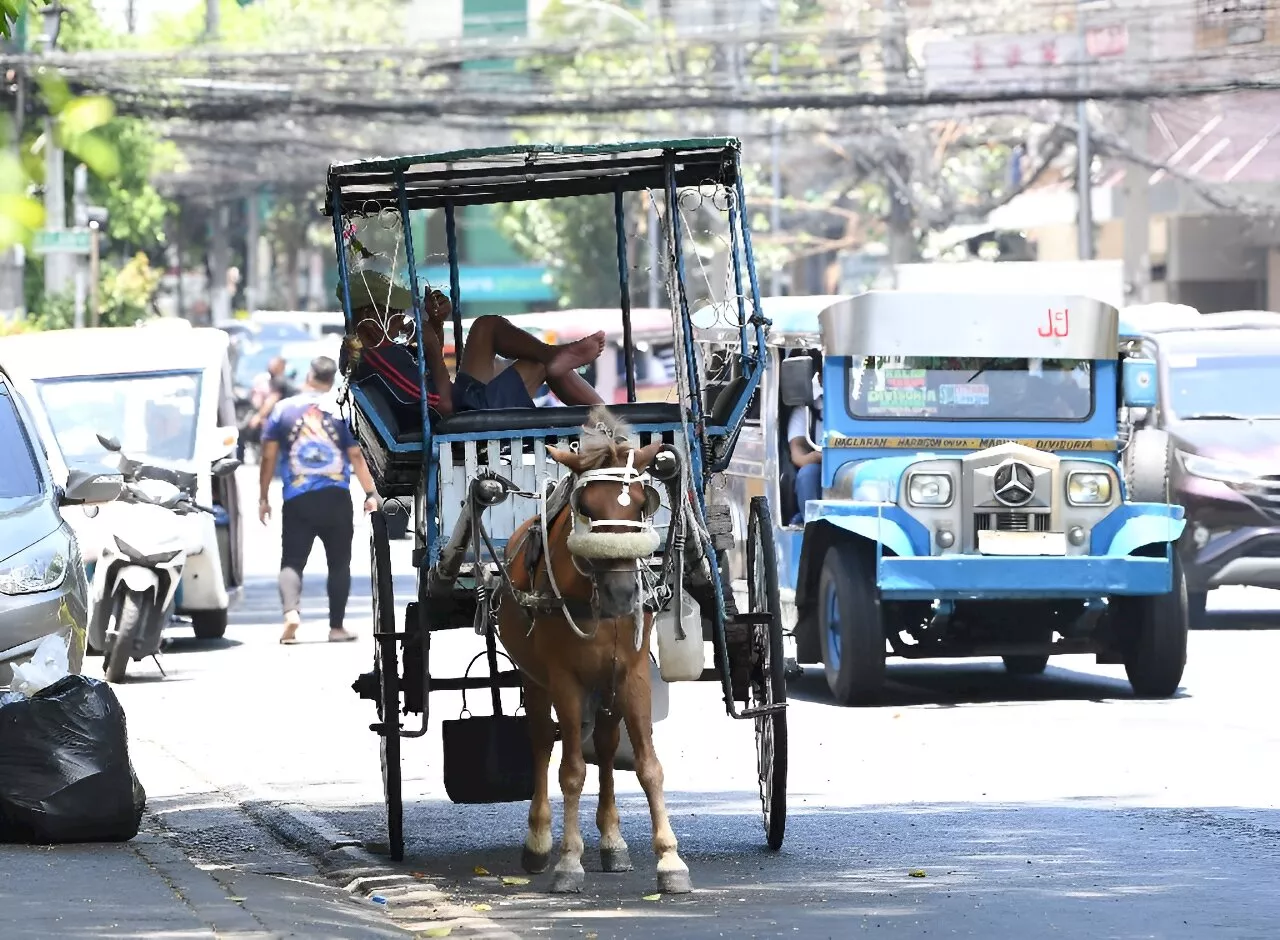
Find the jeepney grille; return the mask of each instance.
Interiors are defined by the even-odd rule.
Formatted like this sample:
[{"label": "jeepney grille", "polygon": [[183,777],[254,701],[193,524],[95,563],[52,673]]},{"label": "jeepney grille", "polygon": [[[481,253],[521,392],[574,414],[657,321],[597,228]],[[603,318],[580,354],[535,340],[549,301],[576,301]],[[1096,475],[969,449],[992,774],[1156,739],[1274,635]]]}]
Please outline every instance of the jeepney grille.
[{"label": "jeepney grille", "polygon": [[984,531],[1043,532],[1050,530],[1050,513],[1012,512],[979,512],[974,515],[974,531]]},{"label": "jeepney grille", "polygon": [[1265,515],[1273,519],[1280,519],[1280,475],[1270,475],[1257,478],[1247,483],[1231,484],[1234,488],[1243,495],[1257,508]]}]

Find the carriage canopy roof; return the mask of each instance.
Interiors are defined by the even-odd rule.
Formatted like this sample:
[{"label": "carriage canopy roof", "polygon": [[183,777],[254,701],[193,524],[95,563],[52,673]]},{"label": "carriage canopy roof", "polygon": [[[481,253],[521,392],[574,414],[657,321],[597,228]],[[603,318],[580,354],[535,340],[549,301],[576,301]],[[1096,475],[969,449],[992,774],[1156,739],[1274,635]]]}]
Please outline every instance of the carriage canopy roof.
[{"label": "carriage canopy roof", "polygon": [[722,137],[571,146],[546,144],[484,148],[333,164],[329,168],[324,213],[333,216],[339,191],[343,214],[368,214],[399,206],[398,181],[403,178],[408,209],[486,204],[638,191],[666,186],[666,161],[674,157],[676,186],[737,185],[740,144],[737,139]]}]

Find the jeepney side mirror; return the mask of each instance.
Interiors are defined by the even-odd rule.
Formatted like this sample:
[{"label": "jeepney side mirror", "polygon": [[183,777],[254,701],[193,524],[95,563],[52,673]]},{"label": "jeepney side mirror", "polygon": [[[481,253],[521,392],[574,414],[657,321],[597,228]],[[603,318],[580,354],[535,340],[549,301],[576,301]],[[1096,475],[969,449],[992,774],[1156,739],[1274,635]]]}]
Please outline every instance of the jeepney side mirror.
[{"label": "jeepney side mirror", "polygon": [[780,363],[780,391],[781,403],[788,407],[807,407],[813,404],[813,381],[815,373],[815,363],[809,355],[784,358]]},{"label": "jeepney side mirror", "polygon": [[1122,382],[1123,404],[1130,409],[1151,409],[1157,406],[1157,363],[1151,359],[1134,357],[1125,359],[1122,364]]}]

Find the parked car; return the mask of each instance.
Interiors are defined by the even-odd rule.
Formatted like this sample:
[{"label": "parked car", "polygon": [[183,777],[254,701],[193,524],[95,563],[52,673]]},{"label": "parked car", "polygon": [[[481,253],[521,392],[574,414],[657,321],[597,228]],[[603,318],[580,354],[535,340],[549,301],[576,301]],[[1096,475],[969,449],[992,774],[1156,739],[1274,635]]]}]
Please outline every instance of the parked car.
[{"label": "parked car", "polygon": [[[192,629],[200,639],[216,639],[225,633],[229,608],[243,585],[243,524],[236,476],[215,477],[211,469],[215,460],[234,452],[237,442],[226,333],[213,329],[189,327],[184,328],[80,329],[27,334],[0,338],[0,361],[34,386],[39,408],[46,414],[64,459],[73,467],[117,472],[117,457],[104,447],[99,436],[115,438],[130,455],[151,464],[194,474],[193,501],[216,511],[186,516],[187,559],[176,597],[176,613],[191,618]],[[72,516],[92,577],[105,577],[109,572],[95,570],[102,545],[115,543],[118,522],[134,514],[135,506],[119,503],[107,506],[91,520]]]},{"label": "parked car", "polygon": [[83,512],[96,513],[98,504],[115,499],[122,489],[120,474],[77,471],[69,473],[43,415],[31,403],[34,399],[30,387],[20,393],[20,383],[0,366],[0,489],[0,686],[11,683],[12,666],[30,658],[44,637],[56,634],[67,640],[70,670],[77,674],[82,668],[86,645],[89,591],[83,557],[75,531],[60,515],[61,507],[84,506]]},{"label": "parked car", "polygon": [[[1158,429],[1168,436],[1172,456],[1166,475],[1171,496],[1186,508],[1187,526],[1177,545],[1188,581],[1189,607],[1193,625],[1203,625],[1208,592],[1221,586],[1253,586],[1280,589],[1280,385],[1280,313],[1246,311],[1161,318],[1142,308],[1124,312],[1138,352],[1159,362],[1159,405],[1137,416],[1139,427]],[[1129,456],[1131,466],[1160,458],[1137,450]]]}]

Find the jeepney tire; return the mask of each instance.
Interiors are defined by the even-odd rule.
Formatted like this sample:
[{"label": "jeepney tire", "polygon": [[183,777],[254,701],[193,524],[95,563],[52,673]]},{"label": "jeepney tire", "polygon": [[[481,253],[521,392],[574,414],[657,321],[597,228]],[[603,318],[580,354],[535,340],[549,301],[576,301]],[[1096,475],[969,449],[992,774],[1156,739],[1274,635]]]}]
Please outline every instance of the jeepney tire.
[{"label": "jeepney tire", "polygon": [[1188,594],[1181,563],[1174,552],[1172,591],[1162,595],[1117,598],[1118,629],[1126,674],[1136,696],[1143,698],[1167,698],[1173,696],[1179,687],[1186,664],[1189,620],[1188,611]]},{"label": "jeepney tire", "polygon": [[202,640],[211,640],[222,639],[225,635],[228,624],[228,610],[210,610],[208,611],[194,611],[190,613],[193,630],[195,637]]},{"label": "jeepney tire", "polygon": [[847,706],[860,706],[876,704],[884,684],[886,669],[886,644],[881,607],[875,582],[875,560],[869,546],[843,540],[830,546],[824,556],[818,589],[818,629],[824,669],[830,690],[838,703]]},{"label": "jeepney tire", "polygon": [[1138,429],[1124,451],[1123,466],[1129,502],[1171,503],[1170,482],[1172,447],[1167,431],[1151,428]]},{"label": "jeepney tire", "polygon": [[1025,655],[1010,655],[1002,657],[1005,669],[1010,675],[1023,676],[1041,675],[1047,667],[1049,656]]},{"label": "jeepney tire", "polygon": [[1208,626],[1207,603],[1208,592],[1194,592],[1188,591],[1187,597],[1188,605],[1188,623],[1189,629],[1204,629]]}]

